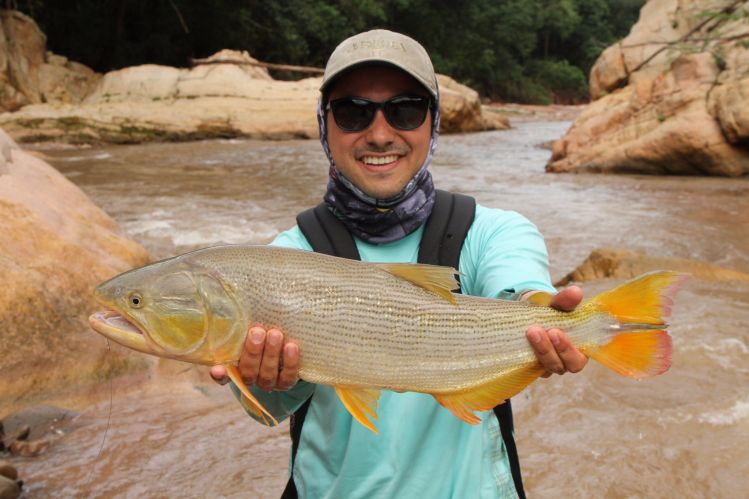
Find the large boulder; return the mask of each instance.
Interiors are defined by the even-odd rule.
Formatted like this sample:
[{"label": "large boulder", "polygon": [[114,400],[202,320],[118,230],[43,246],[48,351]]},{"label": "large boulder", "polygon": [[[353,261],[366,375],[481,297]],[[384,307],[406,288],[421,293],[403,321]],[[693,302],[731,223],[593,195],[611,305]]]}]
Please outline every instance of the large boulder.
[{"label": "large boulder", "polygon": [[444,133],[453,133],[500,129],[510,129],[509,120],[505,115],[487,106],[483,108],[478,92],[464,85],[445,75],[438,74],[437,76],[440,92],[440,110],[441,124],[440,131]]},{"label": "large boulder", "polygon": [[[321,78],[317,77],[293,81],[276,81],[246,52],[223,50],[190,69],[145,64],[106,73],[91,90],[75,93],[64,84],[67,76],[55,73],[60,67],[60,57],[49,57],[53,64],[42,65],[42,85],[46,93],[46,104],[39,103],[40,99],[24,101],[32,103],[17,112],[0,115],[0,125],[19,142],[60,141],[75,143],[129,143],[162,140],[187,140],[222,137],[272,138],[277,139],[318,137],[315,110]],[[498,112],[484,112],[477,92],[447,77],[439,75],[442,92],[442,132],[465,132],[509,127],[507,119]]]},{"label": "large boulder", "polygon": [[32,19],[22,13],[11,10],[0,10],[0,111],[14,111],[25,105],[54,101],[59,102],[81,102],[101,76],[84,65],[69,61],[65,58],[46,51],[46,38]]},{"label": "large boulder", "polygon": [[123,236],[112,219],[90,201],[85,194],[44,161],[22,150],[0,130],[0,292],[0,370],[3,380],[0,390],[1,411],[10,411],[14,404],[33,399],[37,395],[104,377],[129,367],[127,358],[115,354],[105,357],[106,344],[99,336],[89,331],[86,318],[95,308],[92,297],[93,286],[124,270],[147,262],[148,256],[144,248]]},{"label": "large boulder", "polygon": [[726,281],[749,282],[749,274],[690,259],[670,257],[658,257],[619,248],[600,248],[592,251],[585,261],[574,270],[555,283],[555,286],[563,286],[573,282],[584,282],[602,279],[630,279],[647,272],[662,270],[670,270],[689,274],[696,279],[712,281]]},{"label": "large boulder", "polygon": [[691,174],[735,177],[749,174],[749,75],[745,72],[749,64],[748,26],[746,20],[749,4],[726,0],[651,0],[642,8],[639,20],[625,39],[605,50],[591,71],[591,98],[596,99],[581,114],[564,137],[555,143],[546,171],[557,172],[580,171]]}]

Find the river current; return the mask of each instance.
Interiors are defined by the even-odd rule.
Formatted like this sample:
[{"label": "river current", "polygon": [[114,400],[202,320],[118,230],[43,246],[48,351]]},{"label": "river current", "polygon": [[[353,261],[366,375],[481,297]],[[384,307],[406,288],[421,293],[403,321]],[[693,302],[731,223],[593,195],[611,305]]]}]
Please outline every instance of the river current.
[{"label": "river current", "polygon": [[[675,300],[671,330],[674,344],[673,367],[663,376],[639,382],[620,377],[591,361],[583,373],[540,380],[514,399],[517,444],[529,497],[745,497],[749,488],[749,284],[692,280]],[[438,187],[473,195],[483,205],[519,211],[536,224],[547,239],[553,281],[574,269],[596,247],[618,247],[660,256],[690,258],[749,273],[749,179],[570,174],[556,175],[543,172],[550,153],[543,145],[565,134],[569,121],[516,120],[512,130],[440,137],[432,171]],[[224,388],[209,382],[205,369],[164,360],[134,381],[103,383],[87,405],[77,402],[81,414],[43,456],[19,461],[28,497],[66,496],[71,497],[278,497],[285,483],[288,454],[287,427],[266,430],[248,419]],[[216,243],[268,243],[278,232],[293,225],[296,213],[320,201],[328,174],[324,156],[317,141],[216,140],[203,142],[155,144],[44,151],[49,161],[118,221],[124,232],[147,247],[154,260]],[[588,283],[583,287],[590,296],[619,282]]]}]

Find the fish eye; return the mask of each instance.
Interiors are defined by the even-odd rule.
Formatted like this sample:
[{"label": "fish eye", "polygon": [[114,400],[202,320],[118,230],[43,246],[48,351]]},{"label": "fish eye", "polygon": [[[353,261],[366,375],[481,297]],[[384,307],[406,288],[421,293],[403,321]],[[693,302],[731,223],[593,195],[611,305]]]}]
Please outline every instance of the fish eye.
[{"label": "fish eye", "polygon": [[142,296],[138,293],[131,293],[128,299],[130,305],[135,308],[140,308],[143,304],[143,300]]}]

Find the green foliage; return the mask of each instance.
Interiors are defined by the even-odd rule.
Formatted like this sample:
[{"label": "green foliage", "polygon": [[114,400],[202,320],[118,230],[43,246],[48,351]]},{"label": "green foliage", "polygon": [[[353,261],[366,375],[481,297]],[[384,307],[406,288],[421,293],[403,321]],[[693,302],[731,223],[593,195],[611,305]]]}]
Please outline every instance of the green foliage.
[{"label": "green foliage", "polygon": [[532,60],[527,67],[527,71],[531,78],[553,93],[555,102],[570,103],[578,102],[584,99],[587,94],[587,82],[585,76],[580,68],[572,65],[567,60]]},{"label": "green foliage", "polygon": [[[151,63],[186,66],[191,58],[205,57],[223,48],[248,51],[262,61],[323,67],[336,44],[350,35],[372,28],[387,28],[407,34],[420,41],[429,51],[436,69],[476,88],[482,95],[495,99],[525,102],[573,102],[585,99],[587,92],[585,77],[602,50],[627,34],[645,0],[468,0],[460,2],[449,0],[242,0],[66,0],[28,0],[18,3],[20,8],[35,18],[48,37],[49,49],[102,71],[138,64]],[[284,77],[297,77],[301,75],[275,74]]]}]

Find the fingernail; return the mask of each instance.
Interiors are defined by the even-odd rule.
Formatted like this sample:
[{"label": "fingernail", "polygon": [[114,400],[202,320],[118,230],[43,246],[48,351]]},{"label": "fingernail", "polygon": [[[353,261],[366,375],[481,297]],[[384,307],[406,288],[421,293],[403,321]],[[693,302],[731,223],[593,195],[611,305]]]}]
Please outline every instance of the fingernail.
[{"label": "fingernail", "polygon": [[547,333],[550,339],[550,340],[555,347],[559,345],[560,343],[560,339],[558,334],[557,331],[552,330]]},{"label": "fingernail", "polygon": [[252,331],[252,342],[257,345],[261,344],[263,342],[264,338],[264,332],[261,330],[257,330],[257,329]]},{"label": "fingernail", "polygon": [[541,340],[540,334],[537,331],[533,330],[529,331],[528,335],[532,343],[539,343]]},{"label": "fingernail", "polygon": [[273,331],[269,333],[269,344],[272,346],[276,346],[280,343],[281,339],[281,335],[278,331]]}]

